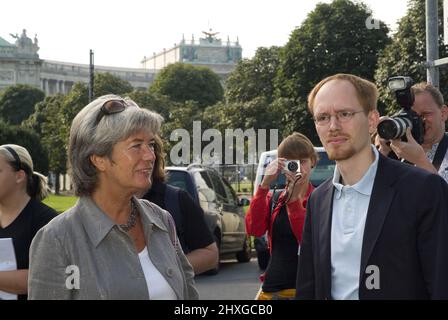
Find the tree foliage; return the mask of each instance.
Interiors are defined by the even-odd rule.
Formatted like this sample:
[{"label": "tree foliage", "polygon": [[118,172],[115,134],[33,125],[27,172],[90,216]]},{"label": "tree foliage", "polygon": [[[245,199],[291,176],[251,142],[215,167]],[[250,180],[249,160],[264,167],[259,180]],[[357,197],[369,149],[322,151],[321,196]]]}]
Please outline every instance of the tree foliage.
[{"label": "tree foliage", "polygon": [[49,116],[48,112],[46,108],[48,104],[52,102],[59,97],[52,95],[47,97],[42,101],[36,104],[34,113],[29,116],[29,118],[23,121],[22,124],[23,127],[31,129],[36,132],[38,136],[42,136],[42,124],[47,121],[47,119]]},{"label": "tree foliage", "polygon": [[379,22],[379,29],[367,29],[366,20],[371,16],[371,12],[365,4],[357,3],[347,0],[334,0],[331,4],[319,3],[307,17],[301,26],[293,31],[288,42],[281,54],[281,63],[277,83],[279,96],[295,99],[306,97],[314,85],[327,76],[339,73],[349,73],[373,80],[377,62],[378,54],[390,41],[387,27],[383,22]]},{"label": "tree foliage", "polygon": [[67,169],[67,155],[66,138],[64,133],[65,127],[63,119],[62,105],[64,100],[64,96],[60,94],[56,94],[52,100],[48,100],[44,108],[47,116],[41,127],[41,136],[42,142],[46,149],[47,149],[49,161],[49,169],[57,174],[62,173],[66,173]]},{"label": "tree foliage", "polygon": [[258,48],[253,58],[251,59],[244,59],[240,61],[233,72],[231,73],[226,81],[225,94],[227,101],[231,103],[238,102],[247,102],[259,97],[264,97],[269,103],[273,101],[275,88],[274,84],[274,80],[278,71],[279,63],[280,63],[279,58],[280,48],[274,46],[269,48],[262,47]]},{"label": "tree foliage", "polygon": [[94,96],[99,97],[103,95],[110,94],[122,95],[131,92],[133,89],[132,85],[127,81],[120,78],[108,72],[104,73],[95,73],[94,80]]},{"label": "tree foliage", "polygon": [[140,107],[145,108],[158,113],[163,116],[165,120],[168,120],[171,111],[183,105],[182,104],[171,100],[169,97],[151,93],[147,91],[136,90],[127,95],[131,98],[131,99],[135,101]]},{"label": "tree foliage", "polygon": [[201,108],[212,105],[223,99],[223,90],[218,75],[214,73],[211,69],[182,63],[176,63],[169,65],[160,71],[153,83],[149,88],[150,92],[155,94],[168,96],[171,100],[183,103],[189,100],[196,101]]},{"label": "tree foliage", "polygon": [[33,161],[34,166],[34,170],[46,175],[48,172],[49,165],[48,161],[48,157],[45,149],[41,143],[40,138],[32,129],[7,124],[1,121],[0,122],[0,145],[7,144],[16,144],[22,146],[27,149],[31,156]]},{"label": "tree foliage", "polygon": [[44,99],[45,95],[43,91],[34,87],[28,85],[18,84],[19,85],[8,86],[3,92],[0,97],[0,117],[7,123],[17,125],[30,116],[33,112],[36,104]]},{"label": "tree foliage", "polygon": [[277,101],[286,104],[286,111],[283,125],[291,131],[297,131],[307,134],[315,143],[317,139],[312,120],[307,110],[307,96],[311,90],[319,81],[328,76],[338,73],[351,73],[373,81],[379,52],[390,42],[387,26],[379,20],[379,29],[370,29],[366,27],[366,20],[371,16],[371,12],[365,4],[346,0],[335,0],[329,4],[319,3],[313,11],[309,13],[302,25],[293,31],[288,42],[280,53],[280,66],[276,80],[276,97],[285,99]]}]

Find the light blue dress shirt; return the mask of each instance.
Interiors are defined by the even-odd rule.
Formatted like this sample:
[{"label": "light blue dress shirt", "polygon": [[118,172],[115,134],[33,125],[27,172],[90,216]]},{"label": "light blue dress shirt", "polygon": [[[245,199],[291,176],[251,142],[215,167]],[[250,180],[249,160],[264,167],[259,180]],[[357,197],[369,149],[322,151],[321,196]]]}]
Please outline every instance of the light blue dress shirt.
[{"label": "light blue dress shirt", "polygon": [[355,300],[359,299],[359,284],[362,244],[365,225],[371,194],[378,165],[379,153],[372,144],[372,148],[375,155],[375,160],[361,179],[354,186],[344,185],[340,184],[341,176],[336,165],[333,181],[335,189],[333,201],[331,236],[331,293],[333,299],[342,300],[342,299]]}]

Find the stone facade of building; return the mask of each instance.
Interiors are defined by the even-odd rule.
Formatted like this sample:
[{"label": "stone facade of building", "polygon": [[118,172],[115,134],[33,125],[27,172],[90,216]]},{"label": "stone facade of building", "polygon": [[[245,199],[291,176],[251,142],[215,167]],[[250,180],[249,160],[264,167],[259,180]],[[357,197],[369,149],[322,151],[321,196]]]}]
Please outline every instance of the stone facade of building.
[{"label": "stone facade of building", "polygon": [[212,33],[210,29],[210,32],[202,32],[207,36],[196,41],[193,35],[191,41],[187,41],[183,38],[180,44],[176,45],[172,48],[167,50],[165,49],[158,54],[154,53],[151,57],[145,57],[142,61],[142,68],[146,69],[161,70],[169,64],[179,62],[187,63],[210,68],[221,77],[224,81],[230,72],[234,69],[236,64],[242,59],[242,49],[238,40],[235,42],[230,42],[229,37],[225,43],[221,42],[223,41],[215,36],[219,33]]}]

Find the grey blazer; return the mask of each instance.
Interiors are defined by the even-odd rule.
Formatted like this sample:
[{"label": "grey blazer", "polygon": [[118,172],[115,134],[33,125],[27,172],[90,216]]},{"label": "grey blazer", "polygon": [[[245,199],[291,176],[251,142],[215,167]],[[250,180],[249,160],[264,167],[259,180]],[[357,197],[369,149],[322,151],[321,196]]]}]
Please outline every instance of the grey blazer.
[{"label": "grey blazer", "polygon": [[[81,197],[74,207],[55,218],[37,233],[31,244],[28,286],[28,299],[150,299],[144,274],[132,239],[105,214],[96,205],[90,197]],[[173,289],[179,299],[198,299],[198,293],[194,285],[194,273],[192,268],[179,245],[177,249],[175,232],[169,223],[169,213],[149,201],[133,198],[142,219],[147,247],[151,260]]]}]

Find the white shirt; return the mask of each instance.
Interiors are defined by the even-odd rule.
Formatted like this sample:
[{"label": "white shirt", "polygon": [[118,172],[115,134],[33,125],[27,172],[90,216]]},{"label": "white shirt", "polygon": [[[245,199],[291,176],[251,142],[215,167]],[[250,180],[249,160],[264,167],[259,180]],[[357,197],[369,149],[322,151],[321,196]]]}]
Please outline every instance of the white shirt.
[{"label": "white shirt", "polygon": [[151,300],[177,300],[177,296],[172,288],[166,280],[153,264],[149,256],[148,251],[146,246],[139,254],[139,258],[144,274],[148,289],[149,295]]},{"label": "white shirt", "polygon": [[365,224],[373,185],[377,170],[379,156],[378,152],[374,146],[371,146],[376,158],[359,182],[352,186],[339,184],[340,174],[336,165],[333,181],[333,184],[336,188],[333,199],[331,235],[331,290],[332,298],[337,300],[346,299],[352,300],[359,299],[359,286],[361,255]]},{"label": "white shirt", "polygon": [[[442,162],[439,169],[438,173],[448,184],[448,149],[445,154]],[[435,144],[430,148],[432,149],[427,152],[426,153],[427,158],[431,161],[431,164],[433,162],[436,152],[440,142]]]}]

